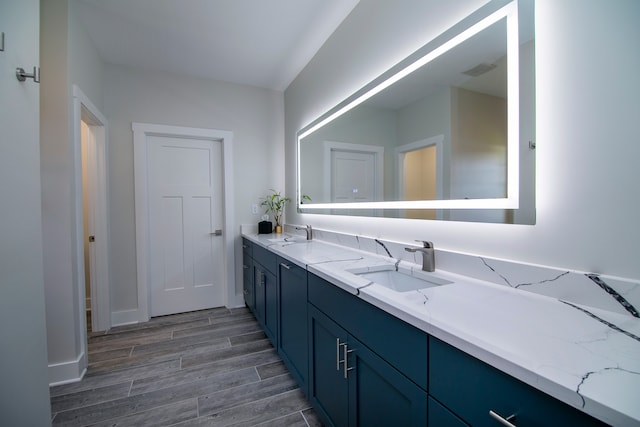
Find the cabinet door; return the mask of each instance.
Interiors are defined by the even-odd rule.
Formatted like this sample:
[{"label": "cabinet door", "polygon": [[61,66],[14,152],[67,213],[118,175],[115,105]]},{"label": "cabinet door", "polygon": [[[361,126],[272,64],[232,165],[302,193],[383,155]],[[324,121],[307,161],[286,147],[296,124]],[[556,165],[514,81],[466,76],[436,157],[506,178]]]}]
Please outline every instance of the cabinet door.
[{"label": "cabinet door", "polygon": [[264,287],[265,300],[264,317],[264,326],[265,332],[275,348],[277,348],[277,344],[278,328],[277,324],[278,318],[278,296],[276,276],[269,271],[265,271],[264,278],[265,278]]},{"label": "cabinet door", "polygon": [[254,260],[254,267],[255,275],[254,284],[255,290],[255,314],[256,318],[264,330],[267,336],[275,347],[277,347],[277,285],[275,275]]},{"label": "cabinet door", "polygon": [[367,347],[353,337],[349,337],[349,340],[343,348],[343,353],[347,348],[347,372],[349,384],[349,417],[351,426],[389,426],[424,427],[427,422],[427,393],[381,358]]},{"label": "cabinet door", "polygon": [[255,313],[255,295],[254,284],[253,261],[249,250],[248,252],[244,243],[243,244],[243,289],[244,299],[246,304],[251,311]]},{"label": "cabinet door", "polygon": [[291,373],[298,382],[304,392],[308,393],[308,353],[307,302],[307,277],[306,270],[281,258],[279,258],[279,265],[279,325],[278,351]]},{"label": "cabinet door", "polygon": [[326,426],[348,426],[349,421],[348,410],[349,395],[348,390],[348,383],[345,379],[343,373],[342,348],[341,344],[347,342],[347,333],[313,306],[309,304],[308,311],[309,343],[309,398]]},{"label": "cabinet door", "polygon": [[267,279],[265,269],[259,264],[254,261],[253,265],[254,273],[254,315],[260,324],[264,329],[265,321],[265,288]]}]

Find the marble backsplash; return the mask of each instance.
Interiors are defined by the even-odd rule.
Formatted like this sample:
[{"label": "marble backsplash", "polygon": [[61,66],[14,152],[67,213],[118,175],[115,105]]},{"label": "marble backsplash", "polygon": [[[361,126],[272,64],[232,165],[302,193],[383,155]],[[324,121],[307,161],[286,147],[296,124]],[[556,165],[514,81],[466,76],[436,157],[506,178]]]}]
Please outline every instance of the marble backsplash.
[{"label": "marble backsplash", "polygon": [[[640,318],[640,282],[611,276],[528,264],[442,250],[438,249],[436,244],[436,268],[446,271],[505,286],[554,298],[569,304],[574,304]],[[418,247],[417,243],[404,243],[324,230],[313,229],[313,238],[319,240],[420,265],[422,264],[422,254],[406,252],[404,247]],[[285,233],[293,235],[304,235],[304,231],[296,230],[295,227],[285,225]]]}]

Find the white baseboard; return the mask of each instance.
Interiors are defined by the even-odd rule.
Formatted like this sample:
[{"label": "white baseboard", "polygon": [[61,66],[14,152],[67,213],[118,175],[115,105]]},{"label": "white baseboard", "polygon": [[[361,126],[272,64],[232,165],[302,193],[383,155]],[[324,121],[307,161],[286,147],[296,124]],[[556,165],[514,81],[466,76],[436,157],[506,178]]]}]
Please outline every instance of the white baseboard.
[{"label": "white baseboard", "polygon": [[245,305],[244,294],[240,293],[235,295],[235,302],[234,300],[231,307],[228,308],[237,308],[244,307]]},{"label": "white baseboard", "polygon": [[87,362],[85,353],[82,353],[76,360],[48,365],[49,379],[49,386],[54,386],[81,381],[87,369]]},{"label": "white baseboard", "polygon": [[111,315],[111,325],[112,327],[138,323],[140,321],[140,317],[139,313],[137,309],[127,310],[112,312]]}]

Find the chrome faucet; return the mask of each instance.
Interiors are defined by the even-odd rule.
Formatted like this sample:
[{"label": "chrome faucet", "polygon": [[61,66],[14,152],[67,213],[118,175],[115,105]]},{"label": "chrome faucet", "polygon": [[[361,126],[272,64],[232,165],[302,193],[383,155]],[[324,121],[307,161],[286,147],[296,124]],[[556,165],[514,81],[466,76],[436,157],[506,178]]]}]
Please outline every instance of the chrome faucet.
[{"label": "chrome faucet", "polygon": [[306,225],[306,227],[302,227],[296,226],[295,229],[298,230],[305,230],[306,232],[306,240],[312,240],[313,236],[313,232],[312,227],[311,225]]},{"label": "chrome faucet", "polygon": [[424,246],[421,248],[412,248],[406,247],[405,250],[413,253],[418,252],[422,253],[423,260],[422,269],[423,271],[432,272],[435,270],[435,264],[434,247],[432,242],[426,241],[416,240],[417,242],[421,242]]}]

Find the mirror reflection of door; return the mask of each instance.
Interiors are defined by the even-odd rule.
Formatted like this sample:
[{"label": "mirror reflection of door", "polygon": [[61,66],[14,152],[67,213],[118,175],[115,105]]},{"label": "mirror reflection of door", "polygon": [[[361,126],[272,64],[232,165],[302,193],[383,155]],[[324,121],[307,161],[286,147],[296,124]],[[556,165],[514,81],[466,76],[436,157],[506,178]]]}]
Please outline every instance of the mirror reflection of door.
[{"label": "mirror reflection of door", "polygon": [[351,202],[367,202],[375,200],[375,153],[352,152],[333,150],[331,156],[332,184],[331,195],[332,193],[331,201],[340,203]]},{"label": "mirror reflection of door", "polygon": [[[437,200],[436,146],[432,145],[404,153],[404,175],[403,179],[404,183],[405,196],[404,200]],[[433,209],[410,209],[405,212],[407,218],[422,219],[436,219],[436,211]]]},{"label": "mirror reflection of door", "polygon": [[[325,154],[325,199],[335,203],[370,202],[383,200],[384,166],[384,148],[379,146],[325,141],[324,146]],[[352,214],[359,215],[376,215],[373,210],[360,209],[356,210],[342,209],[336,210],[336,214],[348,215]]]}]

